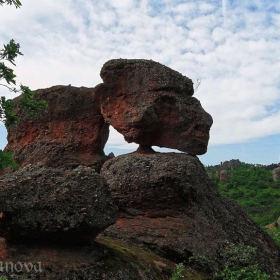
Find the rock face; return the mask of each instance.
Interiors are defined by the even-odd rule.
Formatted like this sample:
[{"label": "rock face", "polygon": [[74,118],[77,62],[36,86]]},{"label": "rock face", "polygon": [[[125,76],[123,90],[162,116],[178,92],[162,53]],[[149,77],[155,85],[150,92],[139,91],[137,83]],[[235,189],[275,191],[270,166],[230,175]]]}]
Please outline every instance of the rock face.
[{"label": "rock face", "polygon": [[8,144],[5,150],[14,152],[14,161],[22,166],[39,162],[42,162],[50,166],[62,166],[75,167],[81,164],[94,167],[99,170],[106,159],[103,150],[109,135],[109,125],[105,124],[95,97],[94,89],[83,87],[79,88],[68,86],[55,86],[50,88],[34,91],[38,100],[45,100],[49,103],[46,112],[33,119],[27,117],[23,108],[16,112],[19,117],[19,121],[17,125],[11,127],[8,131]]},{"label": "rock face", "polygon": [[199,101],[193,97],[193,84],[190,79],[167,67],[150,60],[135,60],[117,59],[106,62],[101,71],[101,76],[104,82],[96,87],[96,94],[99,100],[102,114],[107,122],[111,124],[114,128],[122,134],[127,142],[134,142],[146,147],[157,146],[177,149],[181,151],[193,154],[204,154],[207,150],[207,146],[209,138],[209,131],[212,124],[212,119],[210,115],[204,111]]},{"label": "rock face", "polygon": [[[43,280],[68,280],[72,279],[89,280],[156,280],[170,280],[173,272],[175,268],[175,264],[165,259],[130,242],[110,238],[98,237],[95,242],[90,245],[80,246],[48,246],[45,244],[36,244],[36,246],[21,244],[10,244],[5,248],[13,252],[12,257],[1,258],[1,277],[16,280],[30,279]],[[209,279],[200,272],[197,272],[193,269],[189,268],[184,271],[185,279],[199,279],[204,280]],[[5,268],[8,263],[8,269]],[[2,244],[0,242],[0,250]]]},{"label": "rock face", "polygon": [[226,170],[231,170],[235,169],[240,165],[243,163],[238,159],[233,159],[228,161],[222,162],[221,161],[221,165],[220,168]]},{"label": "rock face", "polygon": [[219,178],[220,182],[226,182],[230,177],[230,175],[227,170],[221,170],[219,173]]},{"label": "rock face", "polygon": [[275,182],[280,180],[280,167],[278,167],[272,170],[273,178],[273,179]]},{"label": "rock face", "polygon": [[19,171],[0,177],[0,236],[13,241],[17,240],[22,241],[26,239],[33,240],[47,240],[63,242],[80,243],[84,243],[92,241],[95,237],[107,227],[116,221],[117,213],[117,208],[108,190],[108,186],[100,176],[93,168],[80,166],[72,170],[68,170],[64,168],[55,168],[47,167],[41,164],[26,166]]},{"label": "rock face", "polygon": [[193,254],[207,254],[214,257],[229,243],[243,243],[258,248],[258,263],[269,271],[274,270],[278,264],[278,252],[272,240],[254,221],[250,219],[241,206],[232,200],[220,196],[216,188],[208,177],[203,166],[196,157],[184,154],[167,153],[141,154],[136,153],[117,157],[106,162],[101,170],[101,175],[107,180],[112,195],[117,203],[120,212],[117,222],[106,230],[106,234],[139,243],[161,252],[164,256],[177,261],[185,260]]}]

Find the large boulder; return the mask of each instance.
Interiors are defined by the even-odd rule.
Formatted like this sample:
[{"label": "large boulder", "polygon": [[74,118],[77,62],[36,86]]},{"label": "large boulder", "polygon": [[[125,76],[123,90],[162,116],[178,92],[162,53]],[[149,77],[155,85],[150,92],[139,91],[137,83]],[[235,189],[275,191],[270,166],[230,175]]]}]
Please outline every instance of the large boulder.
[{"label": "large boulder", "polygon": [[90,242],[101,232],[116,221],[117,213],[117,208],[108,190],[108,186],[98,173],[95,172],[93,168],[80,166],[74,169],[69,170],[65,168],[54,168],[45,166],[41,164],[29,165],[11,174],[2,176],[0,180],[0,236],[12,241],[37,240],[45,240],[76,243],[85,243]]},{"label": "large boulder", "polygon": [[209,138],[209,131],[212,124],[212,118],[202,107],[199,101],[193,97],[193,84],[190,79],[167,67],[151,60],[128,59],[116,59],[106,62],[101,71],[101,76],[104,82],[96,87],[96,95],[99,100],[102,114],[107,122],[111,124],[114,128],[122,134],[127,142],[134,142],[146,147],[157,146],[177,149],[192,154],[203,154],[207,151],[207,147]]},{"label": "large boulder", "polygon": [[246,213],[240,205],[230,199],[220,196],[215,186],[209,178],[198,158],[190,155],[174,153],[164,153],[142,154],[136,153],[117,157],[106,162],[101,170],[101,174],[109,184],[109,188],[119,208],[119,214],[117,222],[106,230],[105,234],[142,244],[160,252],[166,257],[178,262],[187,259],[194,254],[199,255],[208,255],[214,258],[218,257],[220,251],[230,243],[243,243],[257,248],[258,263],[268,271],[273,271],[278,265],[278,252],[272,240]]},{"label": "large boulder", "polygon": [[[62,166],[75,167],[81,164],[95,167],[98,172],[106,159],[108,159],[104,154],[103,150],[108,138],[109,132],[109,125],[105,123],[100,111],[98,103],[96,102],[94,88],[78,88],[70,86],[55,86],[51,88],[36,90],[35,95],[38,100],[46,100],[48,104],[46,111],[33,118],[27,116],[24,108],[18,108],[16,114],[19,119],[17,125],[11,126],[8,130],[8,144],[4,151],[12,151],[15,162],[22,166],[39,162],[42,162],[50,166]],[[15,99],[16,105],[20,97]]]}]

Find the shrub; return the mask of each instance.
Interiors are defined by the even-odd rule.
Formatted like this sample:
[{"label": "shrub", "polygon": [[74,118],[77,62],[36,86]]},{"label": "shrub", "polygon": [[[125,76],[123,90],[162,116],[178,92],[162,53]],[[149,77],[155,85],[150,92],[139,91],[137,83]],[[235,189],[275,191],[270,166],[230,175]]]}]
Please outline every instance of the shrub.
[{"label": "shrub", "polygon": [[215,258],[206,255],[202,256],[195,256],[191,257],[191,260],[198,264],[200,267],[206,271],[210,271],[212,275],[211,279],[220,280],[268,280],[278,279],[276,275],[271,276],[262,271],[259,267],[255,262],[256,248],[239,243],[240,244],[230,244],[220,253],[220,257],[215,259]]},{"label": "shrub", "polygon": [[179,263],[178,265],[177,263],[174,273],[172,275],[172,280],[177,280],[184,279],[184,273],[183,275],[185,268],[185,267],[183,263]]},{"label": "shrub", "polygon": [[279,250],[280,248],[280,228],[278,227],[275,228],[270,230],[267,230],[268,234],[271,236],[275,243]]}]

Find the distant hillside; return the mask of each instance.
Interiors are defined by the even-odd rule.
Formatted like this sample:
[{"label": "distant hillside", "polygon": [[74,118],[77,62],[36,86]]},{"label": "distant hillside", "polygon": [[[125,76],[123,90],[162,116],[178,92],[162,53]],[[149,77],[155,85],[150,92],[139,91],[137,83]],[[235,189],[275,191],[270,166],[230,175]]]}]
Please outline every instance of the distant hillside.
[{"label": "distant hillside", "polygon": [[220,164],[216,165],[210,165],[206,167],[207,172],[214,172],[224,170],[235,170],[240,168],[243,169],[246,167],[248,168],[253,167],[257,167],[262,168],[268,170],[272,170],[280,166],[280,163],[276,164],[277,163],[273,163],[269,165],[255,164],[253,164],[242,162],[238,159],[230,159],[232,160],[221,162]]},{"label": "distant hillside", "polygon": [[262,165],[260,164],[250,164],[242,162],[237,159],[223,162],[219,165],[204,167],[218,187],[220,193],[224,196],[232,198],[242,205],[251,217],[262,226],[266,225],[277,220],[280,215],[280,181],[274,182],[271,171],[279,166],[279,164]]}]

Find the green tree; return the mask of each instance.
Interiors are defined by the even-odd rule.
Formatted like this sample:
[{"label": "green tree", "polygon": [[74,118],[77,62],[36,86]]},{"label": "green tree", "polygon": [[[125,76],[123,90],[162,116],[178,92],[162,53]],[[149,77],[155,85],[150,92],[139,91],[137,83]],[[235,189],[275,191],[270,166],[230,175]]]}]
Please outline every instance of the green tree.
[{"label": "green tree", "polygon": [[[5,45],[0,51],[0,86],[7,88],[11,92],[17,93],[21,95],[18,105],[25,108],[26,114],[31,117],[35,116],[39,112],[45,109],[47,105],[45,101],[38,101],[36,100],[34,92],[30,90],[27,86],[21,85],[17,88],[15,80],[16,76],[13,69],[10,67],[16,66],[15,61],[16,57],[20,55],[24,55],[20,52],[20,45],[12,39],[9,43]],[[6,127],[9,127],[17,122],[17,117],[15,113],[15,104],[11,99],[7,99],[3,96],[1,96],[0,101],[0,121],[4,123]],[[11,153],[4,153],[0,149],[0,169],[3,169],[4,167],[13,165],[11,159]],[[1,7],[3,4],[14,5],[17,9],[23,4],[18,0],[0,0]]]},{"label": "green tree", "polygon": [[0,0],[0,5],[7,4],[11,5],[15,5],[16,8],[18,8],[22,5],[20,1],[18,0]]}]

